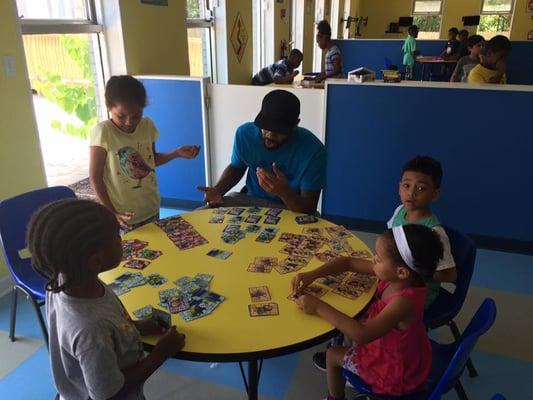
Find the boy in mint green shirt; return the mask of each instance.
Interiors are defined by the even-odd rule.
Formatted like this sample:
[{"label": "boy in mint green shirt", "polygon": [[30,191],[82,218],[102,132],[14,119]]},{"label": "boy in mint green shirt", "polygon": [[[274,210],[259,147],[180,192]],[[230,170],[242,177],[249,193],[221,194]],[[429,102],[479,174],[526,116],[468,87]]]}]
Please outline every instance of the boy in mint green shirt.
[{"label": "boy in mint green shirt", "polygon": [[449,239],[439,220],[432,212],[430,208],[432,203],[437,200],[440,194],[440,187],[442,179],[442,169],[439,162],[430,157],[418,156],[404,164],[399,190],[402,205],[397,208],[387,224],[388,228],[409,224],[419,224],[433,229],[439,236],[443,245],[443,257],[438,265],[432,281],[427,284],[425,308],[429,307],[438,295],[441,282],[455,282],[457,277],[456,266],[451,251]]},{"label": "boy in mint green shirt", "polygon": [[417,53],[418,55],[416,39],[418,35],[419,30],[417,26],[413,25],[408,28],[408,36],[405,41],[402,47],[403,55],[404,53],[403,63],[406,69],[405,76],[406,80],[414,80],[414,69]]}]

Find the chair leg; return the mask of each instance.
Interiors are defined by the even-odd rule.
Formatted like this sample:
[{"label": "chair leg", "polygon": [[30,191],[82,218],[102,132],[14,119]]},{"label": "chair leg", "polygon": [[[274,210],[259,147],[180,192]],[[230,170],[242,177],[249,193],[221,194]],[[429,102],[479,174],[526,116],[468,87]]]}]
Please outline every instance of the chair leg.
[{"label": "chair leg", "polygon": [[[471,360],[471,358],[467,359],[466,367],[469,373],[469,377],[473,378],[478,376],[478,373],[473,364]],[[459,339],[461,335],[457,326],[453,320],[452,320],[447,324],[450,328],[455,339],[455,340],[459,340]]]},{"label": "chair leg", "polygon": [[456,392],[459,399],[460,400],[468,400],[468,397],[459,379],[457,381],[454,387]]},{"label": "chair leg", "polygon": [[12,343],[15,341],[15,326],[16,322],[17,300],[17,295],[18,291],[16,286],[13,286],[12,293],[11,307],[10,320],[10,324],[9,337]]},{"label": "chair leg", "polygon": [[29,298],[32,304],[36,314],[38,320],[42,335],[46,345],[47,349],[49,348],[49,340],[48,333],[44,319],[41,310],[41,306],[30,296]]}]

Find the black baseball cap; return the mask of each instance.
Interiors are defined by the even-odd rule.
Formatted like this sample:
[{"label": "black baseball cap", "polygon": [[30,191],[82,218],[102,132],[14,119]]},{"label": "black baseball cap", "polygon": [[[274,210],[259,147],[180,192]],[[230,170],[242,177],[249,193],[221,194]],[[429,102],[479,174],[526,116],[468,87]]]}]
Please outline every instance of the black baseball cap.
[{"label": "black baseball cap", "polygon": [[254,121],[255,125],[261,129],[284,134],[291,134],[297,124],[300,111],[300,100],[292,93],[285,90],[275,90],[270,92],[263,98],[261,110]]}]

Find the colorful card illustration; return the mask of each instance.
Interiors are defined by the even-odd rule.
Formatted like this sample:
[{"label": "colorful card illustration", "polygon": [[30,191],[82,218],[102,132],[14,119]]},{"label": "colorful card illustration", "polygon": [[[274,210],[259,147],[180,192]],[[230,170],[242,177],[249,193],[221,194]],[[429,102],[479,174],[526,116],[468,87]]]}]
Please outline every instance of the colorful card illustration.
[{"label": "colorful card illustration", "polygon": [[147,267],[150,263],[149,261],[145,260],[136,259],[132,259],[124,264],[124,267],[127,268],[136,269],[141,270]]},{"label": "colorful card illustration", "polygon": [[333,293],[337,294],[350,299],[356,299],[362,294],[363,290],[353,285],[342,284],[333,290]]},{"label": "colorful card illustration", "polygon": [[273,208],[266,211],[265,215],[270,216],[277,217],[281,214],[283,210],[281,209],[275,208]]},{"label": "colorful card illustration", "polygon": [[328,233],[332,238],[345,240],[353,236],[345,227],[341,226],[334,226],[332,227],[327,227],[326,230]]},{"label": "colorful card illustration", "polygon": [[260,221],[262,217],[258,215],[250,215],[243,221],[246,223],[252,224],[256,224]]},{"label": "colorful card illustration", "polygon": [[264,223],[267,224],[275,225],[279,223],[280,219],[280,217],[272,216],[271,215],[267,215],[265,218]]},{"label": "colorful card illustration", "polygon": [[239,215],[234,215],[236,216],[232,216],[229,220],[229,223],[232,224],[239,224],[243,222],[245,218]]},{"label": "colorful card illustration", "polygon": [[213,210],[213,214],[224,215],[229,212],[230,208],[226,207],[220,207]]},{"label": "colorful card illustration", "polygon": [[259,287],[250,287],[249,290],[250,295],[252,303],[253,302],[260,302],[271,301],[271,296],[269,290],[267,286],[261,286]]},{"label": "colorful card illustration", "polygon": [[252,207],[248,208],[247,212],[250,214],[260,214],[262,211],[262,209],[258,207]]},{"label": "colorful card illustration", "polygon": [[121,296],[121,295],[130,291],[130,288],[120,283],[116,282],[113,282],[108,285],[108,286],[117,296]]},{"label": "colorful card illustration", "polygon": [[257,233],[261,230],[261,226],[256,224],[250,224],[245,226],[245,232],[250,233]]},{"label": "colorful card illustration", "polygon": [[318,218],[316,216],[312,215],[298,215],[300,216],[296,216],[295,219],[296,223],[301,225],[304,224],[309,224],[318,222]]},{"label": "colorful card illustration", "polygon": [[171,315],[169,313],[159,309],[155,308],[153,308],[152,316],[166,329],[169,329],[172,325],[171,319]]},{"label": "colorful card illustration", "polygon": [[316,297],[321,297],[327,294],[328,290],[325,288],[315,284],[309,284],[303,291],[303,293],[312,295]]},{"label": "colorful card illustration", "polygon": [[305,229],[304,227],[302,232],[307,235],[316,236],[322,236],[323,232],[324,231],[320,228],[312,228],[306,227]]},{"label": "colorful card illustration", "polygon": [[161,251],[149,249],[145,248],[136,253],[137,257],[150,260],[154,260],[161,256],[163,254]]},{"label": "colorful card illustration", "polygon": [[146,281],[150,286],[154,287],[158,287],[164,284],[168,281],[166,278],[161,275],[157,273],[155,273],[147,276],[146,277]]},{"label": "colorful card illustration", "polygon": [[316,253],[315,255],[321,262],[325,263],[330,261],[336,258],[341,256],[340,253],[334,251],[328,250],[326,250],[320,253]]},{"label": "colorful card illustration", "polygon": [[251,317],[272,316],[279,315],[279,309],[277,303],[266,303],[262,304],[248,304],[249,314]]},{"label": "colorful card illustration", "polygon": [[225,260],[230,257],[233,253],[231,252],[215,248],[215,249],[210,250],[207,254],[207,256],[213,257],[218,259]]},{"label": "colorful card illustration", "polygon": [[224,214],[213,214],[210,218],[208,222],[212,224],[220,224],[224,222],[225,216]]},{"label": "colorful card illustration", "polygon": [[133,311],[133,315],[138,319],[146,319],[151,317],[153,311],[153,307],[151,305],[147,305],[137,310]]},{"label": "colorful card illustration", "polygon": [[267,273],[270,273],[273,267],[272,266],[264,265],[260,265],[252,263],[249,266],[247,269],[248,272]]},{"label": "colorful card illustration", "polygon": [[171,314],[182,312],[190,308],[189,302],[188,301],[186,297],[182,295],[172,297],[168,299],[167,305],[168,309]]},{"label": "colorful card illustration", "polygon": [[169,288],[171,289],[167,289],[159,291],[159,295],[160,303],[161,306],[166,307],[169,299],[177,296],[181,294],[177,288]]},{"label": "colorful card illustration", "polygon": [[337,277],[330,275],[323,277],[317,279],[316,282],[333,289],[337,288],[342,282],[342,280]]},{"label": "colorful card illustration", "polygon": [[237,216],[242,214],[245,210],[244,208],[238,207],[232,207],[228,212],[229,215],[233,215]]}]

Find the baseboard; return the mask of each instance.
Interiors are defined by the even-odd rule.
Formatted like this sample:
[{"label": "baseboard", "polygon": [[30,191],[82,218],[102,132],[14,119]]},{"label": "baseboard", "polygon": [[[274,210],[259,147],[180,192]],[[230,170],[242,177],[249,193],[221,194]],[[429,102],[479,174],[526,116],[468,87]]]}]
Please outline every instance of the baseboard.
[{"label": "baseboard", "polygon": [[0,298],[1,298],[8,294],[11,290],[13,286],[13,281],[10,275],[7,275],[1,278],[0,279]]}]

